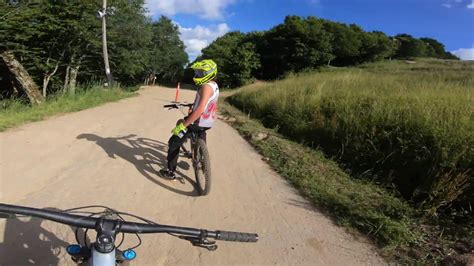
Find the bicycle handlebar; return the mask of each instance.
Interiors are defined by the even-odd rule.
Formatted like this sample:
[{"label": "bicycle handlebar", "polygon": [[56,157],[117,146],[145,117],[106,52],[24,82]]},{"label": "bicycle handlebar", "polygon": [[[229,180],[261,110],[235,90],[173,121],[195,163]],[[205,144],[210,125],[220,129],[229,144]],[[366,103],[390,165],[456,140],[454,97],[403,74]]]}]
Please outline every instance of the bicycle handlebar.
[{"label": "bicycle handlebar", "polygon": [[[253,234],[236,232],[220,231],[209,231],[201,229],[155,224],[148,224],[123,221],[117,232],[130,233],[167,233],[198,237],[204,236],[225,241],[250,242],[258,242],[258,234]],[[37,217],[68,225],[82,228],[93,229],[97,228],[97,225],[102,218],[89,217],[85,216],[47,210],[13,205],[1,204],[0,202],[0,213],[19,214],[29,216]],[[109,219],[102,219],[106,221],[114,221]]]},{"label": "bicycle handlebar", "polygon": [[169,108],[174,109],[172,108],[178,109],[180,107],[191,107],[195,104],[191,103],[182,103],[176,102],[178,103],[169,104],[162,106],[165,108]]}]

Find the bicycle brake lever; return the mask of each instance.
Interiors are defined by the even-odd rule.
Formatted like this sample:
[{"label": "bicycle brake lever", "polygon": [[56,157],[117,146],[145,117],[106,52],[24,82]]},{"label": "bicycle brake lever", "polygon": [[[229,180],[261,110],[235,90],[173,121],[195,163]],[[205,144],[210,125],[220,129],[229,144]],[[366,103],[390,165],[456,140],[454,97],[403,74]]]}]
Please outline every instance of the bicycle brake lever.
[{"label": "bicycle brake lever", "polygon": [[215,241],[211,241],[205,238],[204,239],[197,237],[183,236],[178,237],[180,238],[189,241],[190,241],[193,246],[204,248],[210,251],[215,251],[218,247]]},{"label": "bicycle brake lever", "polygon": [[14,214],[6,213],[5,213],[0,213],[0,219],[10,219],[18,217]]}]

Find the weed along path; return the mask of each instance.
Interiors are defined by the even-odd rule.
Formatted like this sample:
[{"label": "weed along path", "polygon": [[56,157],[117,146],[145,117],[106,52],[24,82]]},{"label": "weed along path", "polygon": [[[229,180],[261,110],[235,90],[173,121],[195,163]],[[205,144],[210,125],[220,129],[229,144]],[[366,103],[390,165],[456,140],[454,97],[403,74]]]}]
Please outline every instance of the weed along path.
[{"label": "weed along path", "polygon": [[[357,237],[336,226],[332,220],[313,207],[263,162],[260,155],[228,125],[220,120],[208,134],[208,145],[212,162],[213,186],[208,196],[199,198],[192,184],[194,177],[189,160],[182,159],[179,165],[179,175],[185,178],[185,183],[163,180],[155,174],[166,162],[167,141],[175,121],[183,115],[179,111],[163,109],[162,106],[174,98],[174,90],[160,87],[145,87],[140,90],[138,96],[75,113],[54,117],[44,121],[29,124],[0,133],[0,202],[44,208],[65,209],[89,205],[102,205],[141,216],[160,223],[218,230],[257,232],[260,236],[260,242],[250,244],[218,241],[219,248],[213,252],[194,247],[189,243],[167,235],[142,235],[143,244],[137,250],[135,265],[213,264],[346,265],[380,265],[385,263],[373,246],[362,237]],[[66,265],[73,264],[65,252],[68,243],[74,243],[74,234],[71,227],[37,219],[18,218],[0,221],[0,265]],[[181,100],[192,101],[195,92],[183,90],[180,94]],[[123,247],[130,247],[136,243],[135,237],[129,234]]]}]

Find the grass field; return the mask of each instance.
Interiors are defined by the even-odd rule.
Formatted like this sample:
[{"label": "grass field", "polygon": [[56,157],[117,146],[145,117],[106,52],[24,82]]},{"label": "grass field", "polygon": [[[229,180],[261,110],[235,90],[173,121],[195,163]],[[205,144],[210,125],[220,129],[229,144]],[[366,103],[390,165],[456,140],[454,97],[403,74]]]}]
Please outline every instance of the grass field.
[{"label": "grass field", "polygon": [[28,122],[39,121],[56,114],[78,111],[99,105],[108,102],[115,101],[135,95],[133,93],[120,88],[114,88],[106,90],[98,87],[93,87],[86,90],[82,89],[78,89],[75,95],[58,95],[51,97],[43,104],[36,106],[31,106],[19,100],[6,100],[0,101],[0,131],[23,124]]},{"label": "grass field", "polygon": [[453,203],[465,206],[474,201],[472,186],[473,180],[472,171],[474,164],[474,63],[434,60],[424,60],[416,63],[407,63],[403,61],[395,61],[363,65],[357,68],[325,69],[320,72],[303,74],[275,82],[255,84],[247,87],[228,99],[231,103],[252,116],[258,118],[268,127],[275,128],[284,135],[311,147],[319,147],[329,156],[335,158],[356,176],[369,178],[386,187],[391,187],[405,198],[422,205],[425,210],[433,215]]},{"label": "grass field", "polygon": [[[262,141],[250,140],[258,150],[268,158],[271,165],[316,205],[324,208],[341,223],[372,236],[393,257],[397,257],[404,263],[433,263],[474,248],[474,214],[472,207],[474,200],[474,178],[472,174],[474,163],[474,62],[466,62],[422,59],[415,62],[393,61],[362,65],[354,68],[327,68],[312,72],[289,76],[282,80],[271,82],[260,82],[241,88],[226,99],[244,114],[233,124],[244,135],[252,135],[252,131],[269,131],[271,137]],[[248,118],[255,118],[267,128],[259,127]],[[239,113],[230,107],[226,107],[227,112]]]}]

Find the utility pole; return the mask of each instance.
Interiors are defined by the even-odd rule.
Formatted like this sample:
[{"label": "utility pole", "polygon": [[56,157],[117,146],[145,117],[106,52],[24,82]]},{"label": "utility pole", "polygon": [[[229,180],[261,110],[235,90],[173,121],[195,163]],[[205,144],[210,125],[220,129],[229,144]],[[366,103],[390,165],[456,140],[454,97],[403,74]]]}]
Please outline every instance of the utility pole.
[{"label": "utility pole", "polygon": [[106,25],[107,5],[107,0],[103,0],[103,8],[101,13],[99,10],[99,15],[102,19],[102,35],[103,49],[103,53],[105,69],[107,80],[107,85],[111,87],[112,79],[112,75],[110,69],[108,57],[107,45],[106,30]]}]

